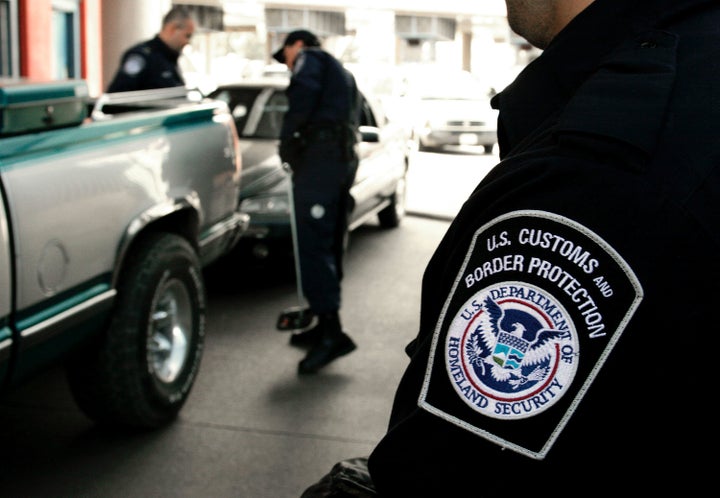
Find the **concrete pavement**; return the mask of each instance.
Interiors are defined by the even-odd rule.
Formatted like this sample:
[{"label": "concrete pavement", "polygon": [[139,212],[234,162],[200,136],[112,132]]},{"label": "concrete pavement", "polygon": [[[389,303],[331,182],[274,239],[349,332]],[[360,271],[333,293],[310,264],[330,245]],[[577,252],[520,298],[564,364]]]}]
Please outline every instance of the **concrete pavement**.
[{"label": "concrete pavement", "polygon": [[408,215],[397,230],[383,230],[373,224],[353,232],[346,260],[342,317],[344,327],[358,344],[358,350],[330,364],[317,375],[299,377],[295,370],[305,351],[289,346],[287,333],[275,331],[275,320],[282,309],[297,304],[295,280],[249,271],[241,265],[227,264],[208,273],[209,310],[205,353],[198,380],[178,420],[165,430],[143,433],[104,432],[96,428],[74,407],[60,370],[52,371],[0,398],[0,497],[200,497],[297,498],[305,488],[319,479],[340,459],[368,454],[385,430],[395,389],[407,362],[402,348],[415,336],[419,319],[420,283],[426,263],[447,228],[447,221]]}]

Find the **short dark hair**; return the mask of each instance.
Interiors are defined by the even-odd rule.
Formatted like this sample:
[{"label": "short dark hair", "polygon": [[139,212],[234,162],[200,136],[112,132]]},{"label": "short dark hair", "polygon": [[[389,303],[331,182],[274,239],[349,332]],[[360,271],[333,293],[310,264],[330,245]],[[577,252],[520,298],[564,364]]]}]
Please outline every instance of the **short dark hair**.
[{"label": "short dark hair", "polygon": [[282,46],[286,46],[293,45],[297,40],[302,40],[305,46],[312,47],[318,47],[321,45],[319,40],[316,35],[309,31],[304,29],[300,29],[292,31],[288,34]]},{"label": "short dark hair", "polygon": [[171,8],[165,15],[162,21],[162,25],[165,26],[171,23],[176,22],[181,24],[188,20],[188,19],[192,19],[192,15],[189,9],[184,6],[180,5],[176,5]]}]

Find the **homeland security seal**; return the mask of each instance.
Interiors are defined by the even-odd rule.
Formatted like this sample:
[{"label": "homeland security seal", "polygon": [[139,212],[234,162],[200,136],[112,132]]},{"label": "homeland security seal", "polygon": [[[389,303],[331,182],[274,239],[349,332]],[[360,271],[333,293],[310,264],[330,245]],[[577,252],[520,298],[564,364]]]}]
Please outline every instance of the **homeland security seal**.
[{"label": "homeland security seal", "polygon": [[502,419],[517,419],[533,416],[551,407],[564,395],[576,372],[579,352],[579,342],[572,320],[559,301],[538,288],[516,282],[509,282],[484,289],[471,297],[459,311],[450,325],[445,343],[445,358],[448,374],[457,393],[473,409],[490,417]]}]

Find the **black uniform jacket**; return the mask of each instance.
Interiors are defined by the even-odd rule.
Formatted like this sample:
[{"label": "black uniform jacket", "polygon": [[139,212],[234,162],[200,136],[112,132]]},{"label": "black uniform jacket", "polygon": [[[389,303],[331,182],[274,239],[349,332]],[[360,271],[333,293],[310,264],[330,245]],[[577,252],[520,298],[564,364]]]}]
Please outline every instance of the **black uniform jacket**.
[{"label": "black uniform jacket", "polygon": [[[299,52],[293,68],[293,74],[286,92],[288,97],[288,109],[283,119],[283,124],[280,134],[280,145],[281,156],[286,156],[285,151],[294,148],[302,148],[304,142],[320,139],[326,140],[329,134],[335,133],[341,144],[345,142],[344,138],[349,138],[351,150],[356,138],[353,134],[358,127],[360,98],[355,80],[351,73],[345,69],[339,61],[326,51],[316,47],[307,47]],[[283,159],[297,166],[298,157],[283,157]],[[345,137],[347,130],[352,133]],[[302,151],[290,151],[297,153]]]},{"label": "black uniform jacket", "polygon": [[500,110],[499,135],[501,162],[486,176],[464,205],[429,262],[424,275],[419,334],[407,349],[411,359],[396,394],[388,430],[369,458],[369,467],[380,496],[496,496],[499,491],[545,496],[582,496],[622,490],[643,490],[646,495],[673,485],[684,494],[715,481],[705,456],[715,452],[714,356],[720,324],[714,311],[720,301],[720,3],[715,0],[597,0],[575,18],[492,104]]},{"label": "black uniform jacket", "polygon": [[126,51],[123,55],[120,67],[108,88],[108,92],[118,92],[184,86],[185,83],[178,66],[178,59],[181,54],[168,46],[157,36],[152,39],[134,46]]},{"label": "black uniform jacket", "polygon": [[[284,116],[280,136],[279,154],[282,160],[289,163],[296,174],[322,175],[323,171],[331,173],[335,170],[345,178],[349,169],[350,177],[346,179],[334,178],[351,186],[358,163],[357,149],[359,120],[362,99],[353,75],[332,55],[318,47],[306,47],[298,53],[286,93],[288,97],[288,109]],[[327,154],[332,147],[333,154]],[[343,165],[348,167],[338,170]]]}]

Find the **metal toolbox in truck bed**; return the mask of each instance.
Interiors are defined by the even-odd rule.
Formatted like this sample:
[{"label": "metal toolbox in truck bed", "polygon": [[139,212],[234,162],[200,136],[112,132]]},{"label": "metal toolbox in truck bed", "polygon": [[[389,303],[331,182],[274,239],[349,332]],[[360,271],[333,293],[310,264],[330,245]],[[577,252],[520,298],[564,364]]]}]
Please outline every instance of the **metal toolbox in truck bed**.
[{"label": "metal toolbox in truck bed", "polygon": [[89,94],[87,84],[84,80],[70,80],[36,83],[26,81],[19,79],[0,79],[0,135],[4,136],[76,125],[80,124],[88,115],[88,106]]}]

